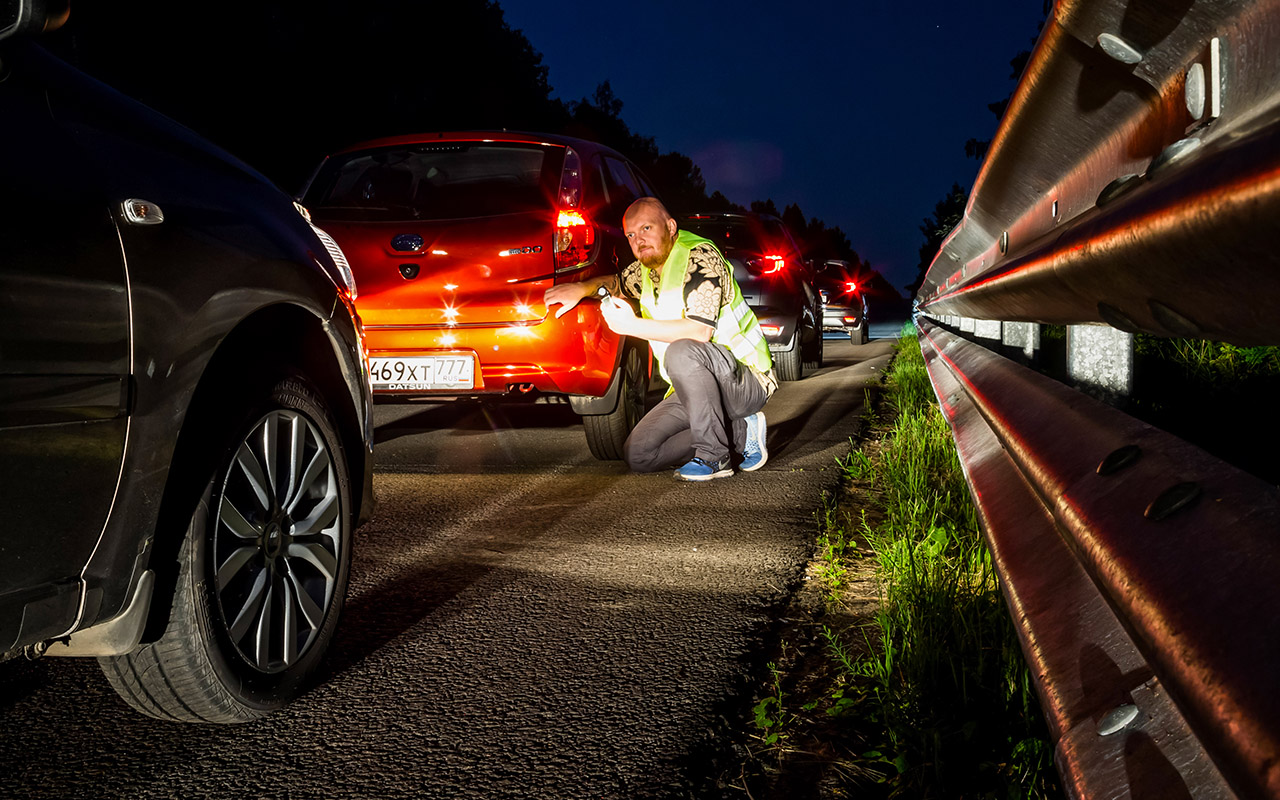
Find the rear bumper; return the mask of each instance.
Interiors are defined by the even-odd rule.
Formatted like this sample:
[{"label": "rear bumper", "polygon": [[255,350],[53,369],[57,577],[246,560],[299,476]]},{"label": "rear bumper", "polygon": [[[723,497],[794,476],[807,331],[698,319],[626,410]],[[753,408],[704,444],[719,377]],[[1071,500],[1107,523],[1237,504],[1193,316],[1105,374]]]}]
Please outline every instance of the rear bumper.
[{"label": "rear bumper", "polygon": [[552,314],[535,324],[524,325],[400,327],[365,326],[369,358],[416,356],[451,353],[470,354],[475,361],[475,384],[471,390],[391,390],[374,388],[375,399],[379,401],[436,397],[443,398],[504,394],[516,389],[599,397],[605,394],[619,362],[621,338],[606,326],[595,303],[584,303],[557,320]]},{"label": "rear bumper", "polygon": [[783,351],[791,348],[795,339],[799,318],[797,313],[793,311],[781,311],[775,308],[751,306],[753,312],[756,316],[762,330],[765,340],[771,351]]},{"label": "rear bumper", "polygon": [[[823,306],[822,326],[824,330],[836,330],[840,331],[859,328],[865,321],[858,309],[847,306]],[[846,321],[846,317],[851,319],[854,321]]]}]

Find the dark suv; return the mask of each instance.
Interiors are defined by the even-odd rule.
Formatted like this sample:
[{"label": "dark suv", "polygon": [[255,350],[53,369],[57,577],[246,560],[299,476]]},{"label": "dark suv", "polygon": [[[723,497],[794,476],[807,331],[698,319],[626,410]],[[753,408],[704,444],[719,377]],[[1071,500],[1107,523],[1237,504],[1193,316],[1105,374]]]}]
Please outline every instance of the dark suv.
[{"label": "dark suv", "polygon": [[535,392],[564,396],[583,419],[588,445],[598,459],[620,459],[624,440],[642,414],[651,370],[647,342],[621,338],[604,324],[596,303],[584,303],[560,318],[548,313],[542,297],[551,284],[618,272],[632,257],[621,228],[623,211],[636,197],[655,194],[644,176],[619,153],[592,142],[549,135],[490,131],[409,135],[360,143],[328,157],[303,192],[303,202],[348,254],[361,292],[357,305],[366,329],[375,398],[381,401],[433,401],[468,398],[527,400]]},{"label": "dark suv", "polygon": [[778,378],[782,380],[799,380],[805,369],[815,370],[823,365],[823,352],[820,301],[813,285],[813,275],[791,233],[780,219],[768,214],[703,213],[686,216],[678,221],[679,226],[714,242],[729,261],[745,300],[755,313],[767,340]]},{"label": "dark suv", "polygon": [[338,248],[304,218],[300,208],[262,176],[180,126],[76,71],[29,41],[50,22],[26,1],[0,5],[0,184],[0,507],[0,660],[18,655],[96,656],[112,686],[133,708],[165,720],[241,722],[280,707],[302,691],[333,635],[346,593],[354,528],[371,510],[371,397],[353,301],[356,290]]},{"label": "dark suv", "polygon": [[822,304],[822,322],[824,331],[836,331],[848,334],[854,345],[866,344],[869,338],[865,289],[856,264],[843,260],[827,260],[819,268],[816,282],[818,286]]}]

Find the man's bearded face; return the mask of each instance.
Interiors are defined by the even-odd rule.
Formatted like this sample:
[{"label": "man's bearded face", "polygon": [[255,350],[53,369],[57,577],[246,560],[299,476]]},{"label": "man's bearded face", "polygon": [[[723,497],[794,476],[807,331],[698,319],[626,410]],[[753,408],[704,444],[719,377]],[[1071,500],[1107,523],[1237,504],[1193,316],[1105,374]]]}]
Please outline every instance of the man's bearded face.
[{"label": "man's bearded face", "polygon": [[645,207],[624,221],[624,229],[633,253],[642,264],[651,269],[660,267],[665,263],[673,248],[676,237],[670,231],[665,219],[661,215]]}]

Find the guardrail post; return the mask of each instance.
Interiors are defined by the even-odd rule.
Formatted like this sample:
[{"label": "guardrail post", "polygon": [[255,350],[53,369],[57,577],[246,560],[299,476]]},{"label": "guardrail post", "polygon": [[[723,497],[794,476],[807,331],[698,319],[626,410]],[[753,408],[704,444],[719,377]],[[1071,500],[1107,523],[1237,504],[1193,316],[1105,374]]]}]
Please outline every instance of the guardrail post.
[{"label": "guardrail post", "polygon": [[1125,398],[1133,392],[1133,335],[1105,325],[1072,325],[1067,327],[1067,370],[1071,379],[1083,389],[1095,391],[1111,398]]},{"label": "guardrail post", "polygon": [[988,320],[981,319],[975,320],[974,333],[977,338],[998,340],[1001,339],[1001,322],[998,320]]},{"label": "guardrail post", "polygon": [[1021,348],[1023,353],[1028,360],[1034,359],[1036,350],[1040,349],[1040,326],[1035,323],[1013,322],[1002,322],[1001,341],[1003,345],[1013,348]]}]

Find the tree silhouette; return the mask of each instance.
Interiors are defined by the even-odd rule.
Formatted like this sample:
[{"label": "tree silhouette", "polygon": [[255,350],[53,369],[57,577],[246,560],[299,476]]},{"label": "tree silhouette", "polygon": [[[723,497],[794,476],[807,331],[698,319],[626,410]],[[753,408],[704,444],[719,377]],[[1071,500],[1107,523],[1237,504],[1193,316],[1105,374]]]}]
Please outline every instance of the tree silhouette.
[{"label": "tree silhouette", "polygon": [[[991,143],[990,139],[982,140],[971,138],[965,142],[964,149],[967,157],[973,158],[981,162],[985,157]],[[1019,80],[1031,57],[1031,50],[1027,49],[1018,52],[1009,62],[1011,69],[1009,77],[1015,82]],[[988,104],[987,108],[996,116],[997,120],[1001,120],[1011,99],[1011,94],[1002,99]],[[1042,0],[1042,18],[1037,27],[1037,33],[1031,40],[1032,46],[1037,41],[1040,31],[1042,31],[1052,6],[1052,0]]]},{"label": "tree silhouette", "polygon": [[[930,264],[940,249],[942,242],[962,218],[968,197],[968,192],[958,184],[953,184],[951,191],[936,204],[933,217],[922,220],[921,231],[925,236],[925,242],[920,247],[917,279],[906,286],[909,296],[913,296],[918,292]],[[991,143],[991,139],[983,140],[971,138],[964,143],[965,156],[981,161],[985,159]],[[1021,50],[1010,61],[1011,72],[1009,78],[1015,81],[1019,80],[1031,57],[1031,50]],[[987,108],[1000,120],[1006,111],[1012,96],[1012,93],[999,101],[988,103]],[[1042,0],[1042,18],[1037,27],[1037,35],[1031,39],[1033,46],[1047,19],[1052,6],[1052,0]]]},{"label": "tree silhouette", "polygon": [[962,219],[968,198],[968,191],[957,183],[953,183],[950,192],[936,204],[932,217],[924,218],[919,228],[925,239],[919,250],[918,274],[916,280],[906,286],[909,296],[913,296],[918,292],[930,265],[939,251],[943,241]]},{"label": "tree silhouette", "polygon": [[763,201],[757,200],[751,202],[750,206],[751,212],[762,214],[769,214],[774,216],[781,217],[782,215],[777,208],[772,198]]},{"label": "tree silhouette", "polygon": [[217,3],[172,2],[168,0],[103,0],[76,4],[68,25],[46,39],[48,47],[85,71],[196,130],[257,167],[286,188],[295,189],[325,153],[364,139],[409,132],[479,128],[557,130],[568,119],[563,104],[551,99],[546,66],[524,36],[506,26],[500,6],[488,0],[453,0],[447,3],[424,3],[408,0],[221,0]]},{"label": "tree silhouette", "polygon": [[[413,0],[221,0],[217,3],[162,0],[101,0],[76,4],[67,26],[44,39],[45,46],[83,70],[191,128],[258,168],[287,191],[295,191],[325,155],[360,141],[392,135],[434,131],[500,129],[562,133],[601,142],[623,153],[645,172],[674,213],[744,210],[717,190],[708,197],[706,181],[692,158],[676,151],[661,153],[653,138],[633,132],[621,116],[625,105],[605,79],[590,97],[567,103],[552,98],[547,68],[524,34],[507,26],[501,7],[492,0],[452,0],[444,4]],[[822,253],[852,254],[845,234],[816,220],[805,222],[797,207],[796,236]],[[782,217],[771,199],[751,206]]]},{"label": "tree silhouette", "polygon": [[720,191],[716,190],[708,199],[706,210],[713,211],[730,213],[735,212],[741,213],[746,211],[746,208],[730,200],[724,195]]}]

